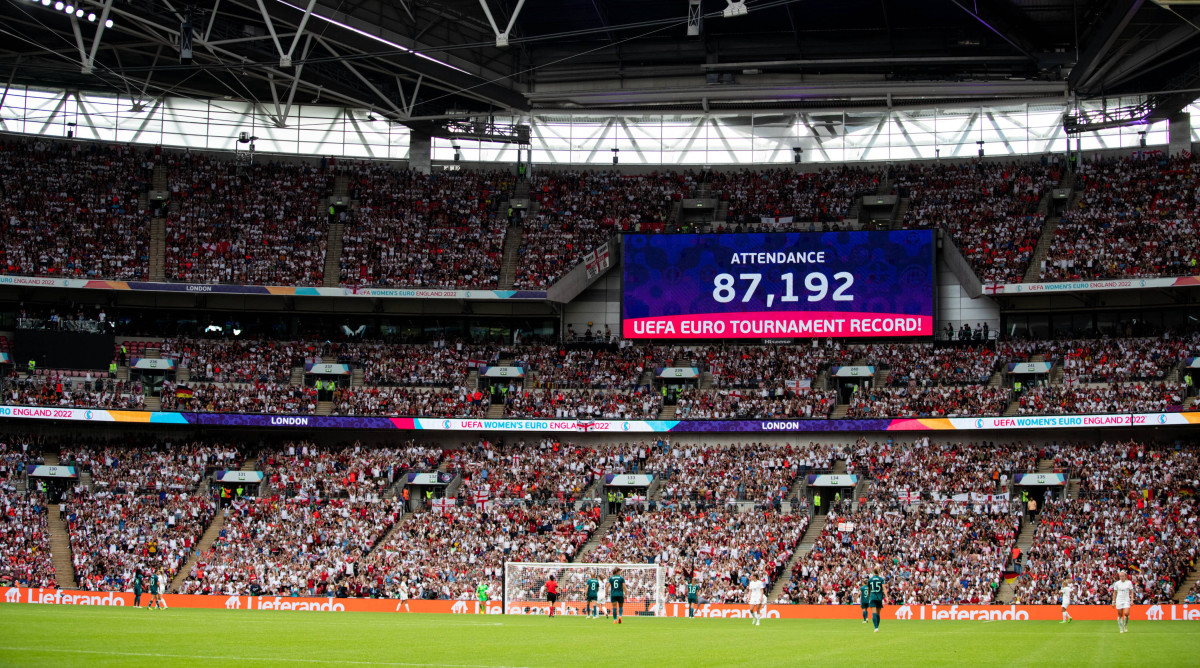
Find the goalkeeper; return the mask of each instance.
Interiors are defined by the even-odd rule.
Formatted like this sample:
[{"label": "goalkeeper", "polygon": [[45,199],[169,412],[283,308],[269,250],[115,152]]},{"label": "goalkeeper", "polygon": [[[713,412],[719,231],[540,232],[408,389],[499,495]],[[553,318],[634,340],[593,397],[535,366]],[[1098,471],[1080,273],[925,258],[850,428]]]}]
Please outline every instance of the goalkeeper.
[{"label": "goalkeeper", "polygon": [[486,614],[486,604],[488,600],[488,585],[484,582],[480,582],[476,588],[476,592],[479,602],[477,609],[476,614]]}]

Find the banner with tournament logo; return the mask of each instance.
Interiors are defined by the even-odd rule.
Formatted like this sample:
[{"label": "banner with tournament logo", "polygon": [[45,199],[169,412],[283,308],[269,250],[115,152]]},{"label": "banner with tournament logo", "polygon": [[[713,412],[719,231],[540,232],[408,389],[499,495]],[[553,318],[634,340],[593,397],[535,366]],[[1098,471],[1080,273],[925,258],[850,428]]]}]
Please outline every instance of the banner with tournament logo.
[{"label": "banner with tournament logo", "polygon": [[[486,614],[535,614],[550,611],[548,602],[523,603],[508,610],[498,601],[481,604],[477,601],[368,599],[166,594],[164,598],[169,607],[184,608],[294,612],[344,612],[476,614],[482,604]],[[1061,621],[1061,609],[1058,605],[1000,606],[972,605],[889,605],[884,608],[884,619],[903,621]],[[0,600],[5,604],[70,605],[132,608],[134,595],[128,592],[94,592],[71,590],[0,587]],[[766,617],[770,619],[830,619],[861,620],[861,611],[858,605],[781,605],[768,605]],[[1200,621],[1200,606],[1173,604],[1133,605],[1130,614],[1132,621]],[[704,603],[697,610],[698,617],[740,619],[750,618],[750,605]],[[1104,605],[1080,605],[1070,607],[1074,620],[1110,621],[1115,618],[1113,607]],[[666,603],[654,616],[688,617],[686,603]],[[562,615],[581,614],[584,603],[580,601],[563,601],[555,605]]]}]

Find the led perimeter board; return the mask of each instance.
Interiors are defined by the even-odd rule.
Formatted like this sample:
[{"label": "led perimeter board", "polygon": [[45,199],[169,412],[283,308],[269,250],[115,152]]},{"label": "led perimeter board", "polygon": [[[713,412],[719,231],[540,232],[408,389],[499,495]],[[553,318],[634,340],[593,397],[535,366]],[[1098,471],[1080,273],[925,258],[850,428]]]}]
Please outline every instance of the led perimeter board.
[{"label": "led perimeter board", "polygon": [[908,337],[933,335],[935,275],[934,267],[935,245],[933,230],[858,232],[624,235],[622,336],[631,339],[745,339],[833,337]]}]

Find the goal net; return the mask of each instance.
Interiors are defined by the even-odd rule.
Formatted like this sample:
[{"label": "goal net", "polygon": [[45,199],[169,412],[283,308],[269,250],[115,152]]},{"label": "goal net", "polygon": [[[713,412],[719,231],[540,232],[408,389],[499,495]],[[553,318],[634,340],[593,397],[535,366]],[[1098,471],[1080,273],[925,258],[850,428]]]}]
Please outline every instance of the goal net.
[{"label": "goal net", "polygon": [[625,581],[625,599],[623,614],[629,616],[662,616],[665,612],[664,567],[651,564],[550,563],[505,562],[503,600],[505,614],[548,614],[550,605],[543,589],[550,575],[554,575],[558,585],[556,614],[583,614],[585,609],[587,579],[594,578],[600,582],[599,601],[611,613],[607,595],[607,580],[618,566]]}]

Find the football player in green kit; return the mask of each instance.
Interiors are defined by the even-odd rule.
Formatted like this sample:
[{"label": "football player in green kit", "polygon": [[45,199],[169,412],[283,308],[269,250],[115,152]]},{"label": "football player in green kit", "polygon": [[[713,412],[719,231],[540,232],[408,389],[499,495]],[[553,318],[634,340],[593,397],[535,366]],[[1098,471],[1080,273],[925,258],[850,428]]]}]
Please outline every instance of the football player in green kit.
[{"label": "football player in green kit", "polygon": [[586,590],[585,614],[590,618],[597,618],[599,611],[598,602],[597,602],[600,586],[600,581],[594,576],[588,579],[585,584]]},{"label": "football player in green kit", "polygon": [[694,618],[698,603],[698,585],[693,578],[689,578],[686,586],[688,614],[689,618]]},{"label": "football player in green kit", "polygon": [[868,622],[869,598],[869,586],[867,582],[865,582],[859,587],[860,595],[860,602],[862,614],[862,623],[865,624]]},{"label": "football player in green kit", "polygon": [[618,567],[613,569],[612,575],[607,580],[612,608],[614,624],[621,624],[623,617],[623,605],[625,597],[625,578],[620,574],[621,569]]},{"label": "football player in green kit", "polygon": [[884,579],[881,575],[882,568],[879,566],[874,567],[873,575],[868,579],[869,599],[869,605],[873,609],[872,618],[874,628],[874,632],[878,632],[886,589]]},{"label": "football player in green kit", "polygon": [[489,587],[485,582],[481,582],[477,585],[476,592],[479,602],[476,614],[486,614],[486,604],[488,600],[488,591]]}]

